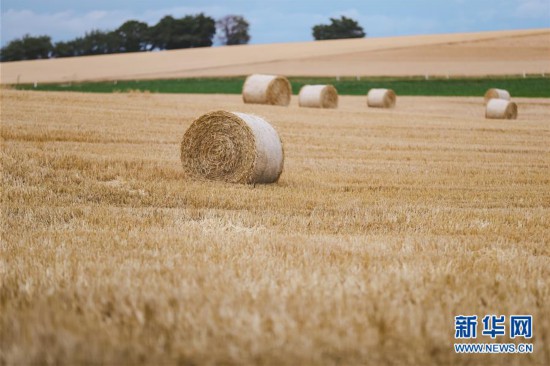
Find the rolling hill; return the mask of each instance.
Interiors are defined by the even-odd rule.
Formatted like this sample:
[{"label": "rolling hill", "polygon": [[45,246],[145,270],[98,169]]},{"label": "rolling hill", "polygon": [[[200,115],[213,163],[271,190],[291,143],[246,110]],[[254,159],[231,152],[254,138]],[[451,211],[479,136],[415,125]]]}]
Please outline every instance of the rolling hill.
[{"label": "rolling hill", "polygon": [[243,75],[256,72],[282,74],[292,76],[387,76],[431,75],[471,76],[550,73],[550,29],[540,29],[454,34],[391,37],[276,44],[250,45],[191,49],[156,52],[92,56],[1,63],[1,80],[3,84],[109,80],[156,79],[163,78]]}]

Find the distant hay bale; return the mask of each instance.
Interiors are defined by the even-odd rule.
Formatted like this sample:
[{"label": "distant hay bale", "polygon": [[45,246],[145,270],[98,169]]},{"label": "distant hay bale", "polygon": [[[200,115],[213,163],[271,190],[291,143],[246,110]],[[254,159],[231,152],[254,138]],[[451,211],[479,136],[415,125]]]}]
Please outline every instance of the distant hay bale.
[{"label": "distant hay bale", "polygon": [[494,99],[499,99],[510,100],[511,97],[509,92],[508,91],[503,89],[491,88],[492,89],[488,89],[484,96],[485,104],[487,104],[489,100]]},{"label": "distant hay bale", "polygon": [[490,99],[486,106],[486,118],[491,119],[517,119],[518,109],[516,103],[507,100],[501,99]]},{"label": "distant hay bale", "polygon": [[335,87],[331,85],[306,85],[301,88],[299,95],[299,107],[324,108],[337,108],[338,104],[338,95],[337,91]]},{"label": "distant hay bale", "polygon": [[242,92],[244,103],[263,104],[283,106],[287,106],[290,102],[292,91],[291,85],[287,78],[283,76],[256,74],[251,74],[245,81]]},{"label": "distant hay bale", "polygon": [[396,95],[394,91],[390,89],[370,89],[367,96],[367,103],[369,107],[382,108],[393,108],[396,103]]},{"label": "distant hay bale", "polygon": [[193,178],[248,184],[261,183],[272,183],[277,181],[283,170],[284,157],[282,144],[277,132],[270,124],[260,117],[253,115],[235,112],[217,111],[202,115],[194,121],[184,135],[181,144],[181,159],[183,168],[187,175]]}]

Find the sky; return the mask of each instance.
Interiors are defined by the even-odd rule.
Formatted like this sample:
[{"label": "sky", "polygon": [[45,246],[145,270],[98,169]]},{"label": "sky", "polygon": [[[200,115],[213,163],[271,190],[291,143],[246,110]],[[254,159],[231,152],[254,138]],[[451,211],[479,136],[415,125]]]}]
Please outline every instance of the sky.
[{"label": "sky", "polygon": [[53,42],[72,39],[93,29],[108,30],[115,29],[125,21],[131,19],[142,20],[153,26],[162,16],[171,15],[176,17],[203,12],[216,19],[229,14],[242,15],[250,22],[251,44],[305,41],[312,41],[311,29],[314,24],[328,23],[330,17],[348,16],[357,20],[370,37],[442,33],[469,32],[492,30],[550,28],[550,0],[335,0],[331,1],[317,0],[147,0],[1,0],[1,27],[0,39],[3,46],[13,39],[25,35],[51,35]]}]

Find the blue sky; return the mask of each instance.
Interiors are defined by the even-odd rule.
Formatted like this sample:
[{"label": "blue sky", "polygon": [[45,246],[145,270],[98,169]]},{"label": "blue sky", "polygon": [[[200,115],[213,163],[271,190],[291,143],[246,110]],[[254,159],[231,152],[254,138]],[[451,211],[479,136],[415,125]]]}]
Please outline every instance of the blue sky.
[{"label": "blue sky", "polygon": [[371,37],[437,33],[467,32],[490,30],[541,28],[550,28],[550,0],[356,0],[225,0],[159,0],[153,1],[134,0],[1,0],[1,45],[27,33],[34,35],[48,34],[54,41],[67,40],[79,36],[92,29],[112,30],[128,19],[138,19],[154,25],[162,16],[169,14],[177,17],[202,12],[215,18],[230,14],[244,15],[251,24],[251,43],[267,43],[305,41],[312,40],[311,27],[316,24],[328,22],[329,17],[344,15],[357,19]]}]

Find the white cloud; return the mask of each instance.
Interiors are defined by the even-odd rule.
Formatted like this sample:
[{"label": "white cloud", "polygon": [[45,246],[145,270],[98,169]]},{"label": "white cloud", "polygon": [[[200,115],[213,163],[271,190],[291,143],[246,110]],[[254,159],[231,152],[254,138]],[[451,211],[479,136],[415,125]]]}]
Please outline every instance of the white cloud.
[{"label": "white cloud", "polygon": [[77,14],[72,11],[66,11],[54,13],[35,13],[29,10],[11,10],[11,9],[2,14],[2,42],[5,43],[14,38],[18,38],[25,34],[37,35],[41,35],[45,34],[50,35],[55,39],[65,40],[79,36],[92,29],[107,29],[115,27],[120,24],[120,19],[125,15],[121,12],[94,11],[83,14]]},{"label": "white cloud", "polygon": [[2,14],[2,42],[8,41],[14,38],[20,37],[27,33],[35,35],[49,34],[64,39],[80,35],[91,29],[101,29],[111,27],[116,23],[115,19],[119,14],[109,14],[105,12],[96,11],[87,13],[82,15],[78,15],[71,11],[66,11],[49,14],[39,14],[29,10],[11,10],[11,9]]},{"label": "white cloud", "polygon": [[533,18],[550,19],[550,0],[518,0],[518,4],[515,12],[516,16],[523,18]]}]

